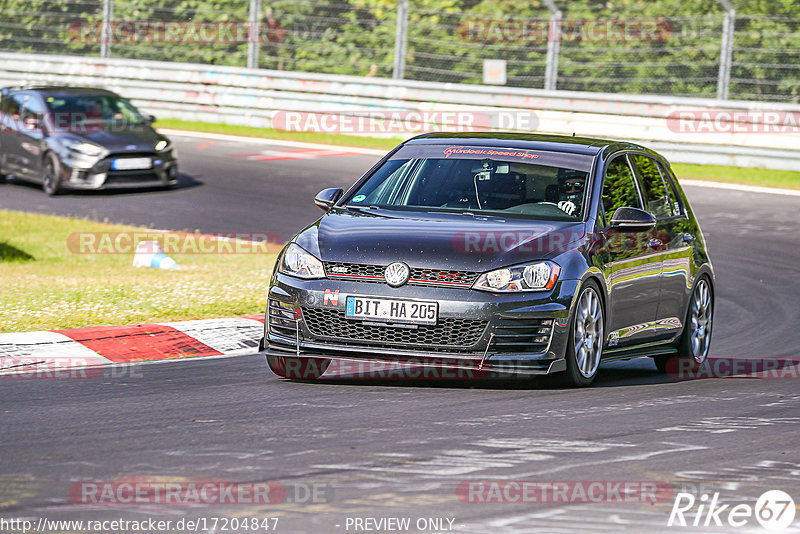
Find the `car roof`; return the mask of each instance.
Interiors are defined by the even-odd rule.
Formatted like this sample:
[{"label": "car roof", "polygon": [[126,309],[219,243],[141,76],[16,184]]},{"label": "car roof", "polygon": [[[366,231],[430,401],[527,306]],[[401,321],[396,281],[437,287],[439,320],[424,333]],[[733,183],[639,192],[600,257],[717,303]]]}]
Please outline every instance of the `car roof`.
[{"label": "car roof", "polygon": [[630,143],[613,140],[573,136],[511,132],[438,132],[423,134],[415,137],[404,143],[409,145],[430,144],[456,144],[470,146],[485,146],[489,143],[493,146],[508,148],[521,148],[535,150],[543,150],[591,155],[595,155],[605,149],[611,147],[613,152],[620,149],[637,149],[648,150],[643,147]]},{"label": "car roof", "polygon": [[8,87],[3,89],[3,93],[14,91],[30,91],[37,92],[43,95],[49,96],[70,95],[113,95],[114,93],[104,89],[92,87],[51,86],[20,86],[18,87]]}]

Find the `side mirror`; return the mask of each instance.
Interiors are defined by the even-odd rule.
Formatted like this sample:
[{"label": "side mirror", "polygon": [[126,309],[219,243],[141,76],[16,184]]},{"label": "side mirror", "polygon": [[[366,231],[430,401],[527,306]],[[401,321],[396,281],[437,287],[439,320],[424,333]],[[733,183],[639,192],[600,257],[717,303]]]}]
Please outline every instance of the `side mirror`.
[{"label": "side mirror", "polygon": [[156,122],[156,117],[153,115],[145,115],[145,121],[150,124]]},{"label": "side mirror", "polygon": [[323,210],[328,211],[343,194],[343,189],[339,188],[328,188],[319,192],[314,199],[314,203]]},{"label": "side mirror", "polygon": [[610,221],[610,227],[616,229],[627,231],[645,231],[655,227],[656,221],[653,215],[641,209],[632,207],[619,207],[613,214]]}]

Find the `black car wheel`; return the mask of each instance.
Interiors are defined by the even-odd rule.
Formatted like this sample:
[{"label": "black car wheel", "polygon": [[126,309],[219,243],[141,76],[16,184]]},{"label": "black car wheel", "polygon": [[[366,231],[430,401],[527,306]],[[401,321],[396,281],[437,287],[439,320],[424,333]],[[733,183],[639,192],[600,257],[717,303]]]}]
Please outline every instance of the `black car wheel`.
[{"label": "black car wheel", "polygon": [[696,371],[703,365],[707,358],[710,346],[713,321],[713,309],[714,305],[713,292],[708,278],[703,276],[698,281],[692,294],[687,313],[684,330],[679,343],[677,356],[672,355],[658,356],[654,358],[656,366],[660,372],[667,373],[670,360],[677,357],[680,362],[680,369]]},{"label": "black car wheel", "polygon": [[600,292],[596,282],[588,281],[581,289],[577,299],[570,328],[569,338],[566,355],[566,362],[567,366],[566,377],[570,384],[577,387],[584,387],[590,385],[595,379],[601,358],[604,339],[604,319],[603,306],[599,296]]},{"label": "black car wheel", "polygon": [[52,153],[48,153],[45,160],[42,177],[43,182],[42,186],[45,193],[52,196],[58,194],[62,191],[60,174],[61,172],[61,167],[60,162],[57,157]]},{"label": "black car wheel", "polygon": [[314,380],[320,377],[325,371],[330,364],[330,360],[318,358],[300,358],[266,355],[266,360],[272,372],[282,378],[300,380]]}]

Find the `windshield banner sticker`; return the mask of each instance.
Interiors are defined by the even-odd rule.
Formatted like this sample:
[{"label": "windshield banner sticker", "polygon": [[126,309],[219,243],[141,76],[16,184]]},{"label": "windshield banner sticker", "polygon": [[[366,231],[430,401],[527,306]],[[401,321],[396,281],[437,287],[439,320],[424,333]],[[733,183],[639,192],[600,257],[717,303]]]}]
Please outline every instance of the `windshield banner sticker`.
[{"label": "windshield banner sticker", "polygon": [[461,155],[495,156],[528,159],[534,159],[539,158],[539,154],[534,154],[528,151],[512,149],[501,149],[474,147],[451,146],[443,149],[443,155],[447,158],[454,154]]},{"label": "windshield banner sticker", "polygon": [[593,159],[592,155],[512,147],[455,145],[451,144],[421,144],[408,144],[402,147],[391,156],[391,160],[425,159],[438,160],[479,160],[490,159],[496,161],[503,161],[512,163],[554,167],[561,167],[583,172],[590,172]]}]

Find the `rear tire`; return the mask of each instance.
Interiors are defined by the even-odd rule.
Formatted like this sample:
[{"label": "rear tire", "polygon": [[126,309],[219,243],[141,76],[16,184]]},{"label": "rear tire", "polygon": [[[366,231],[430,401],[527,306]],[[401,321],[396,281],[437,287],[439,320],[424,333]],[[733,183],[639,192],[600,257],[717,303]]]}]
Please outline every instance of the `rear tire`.
[{"label": "rear tire", "polygon": [[299,380],[314,380],[320,378],[330,364],[330,360],[321,358],[302,358],[278,356],[267,355],[266,360],[272,372],[281,378]]},{"label": "rear tire", "polygon": [[566,373],[566,379],[569,385],[576,387],[585,387],[591,385],[597,375],[604,342],[604,312],[599,287],[595,282],[590,280],[581,287],[570,324],[570,328],[567,349],[565,356],[567,368]]},{"label": "rear tire", "polygon": [[692,373],[698,371],[706,361],[709,352],[713,322],[714,302],[714,296],[709,278],[703,275],[697,282],[691,296],[685,320],[684,329],[679,342],[677,355],[663,355],[654,357],[655,366],[662,373],[674,372],[679,373],[687,372]]},{"label": "rear tire", "polygon": [[45,193],[50,196],[54,196],[60,194],[62,191],[61,178],[61,164],[56,155],[51,152],[46,155],[42,175],[42,187]]}]

